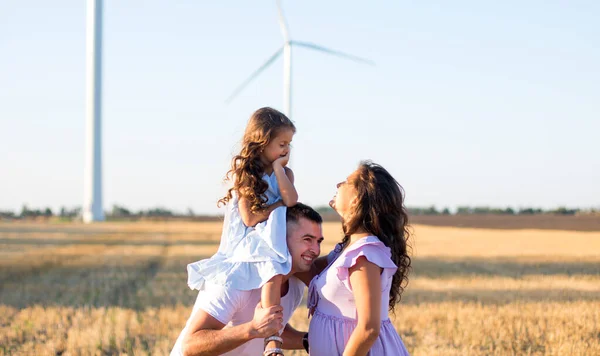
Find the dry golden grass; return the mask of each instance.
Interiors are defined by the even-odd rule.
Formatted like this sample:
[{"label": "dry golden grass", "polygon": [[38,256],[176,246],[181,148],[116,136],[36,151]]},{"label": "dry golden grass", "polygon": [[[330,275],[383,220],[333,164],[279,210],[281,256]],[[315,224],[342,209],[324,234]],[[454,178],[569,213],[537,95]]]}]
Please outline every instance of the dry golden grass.
[{"label": "dry golden grass", "polygon": [[[220,237],[221,223],[143,222],[139,223],[109,223],[90,226],[78,224],[0,224],[0,355],[167,355],[189,314],[196,294],[186,287],[186,264],[215,253]],[[600,354],[600,233],[541,230],[494,230],[418,226],[414,227],[414,267],[409,286],[392,320],[410,352],[415,355],[585,355]],[[339,224],[326,223],[323,253],[329,252],[341,235]],[[293,315],[292,324],[300,329],[307,329],[306,309],[302,307]],[[306,353],[297,351],[286,355],[301,355]]]},{"label": "dry golden grass", "polygon": [[548,230],[501,230],[466,228],[421,226],[417,225],[414,229],[414,252],[416,256],[486,257],[492,257],[503,256],[507,257],[528,256],[575,257],[585,257],[600,258],[600,232],[587,232]]}]

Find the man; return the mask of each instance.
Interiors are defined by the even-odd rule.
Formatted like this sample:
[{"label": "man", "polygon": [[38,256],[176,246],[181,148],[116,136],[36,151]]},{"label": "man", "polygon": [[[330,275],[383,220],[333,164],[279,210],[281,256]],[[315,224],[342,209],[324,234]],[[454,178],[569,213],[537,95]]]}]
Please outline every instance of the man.
[{"label": "man", "polygon": [[309,272],[313,262],[320,254],[320,245],[323,239],[322,232],[322,218],[315,210],[299,202],[296,206],[288,208],[286,213],[287,243],[292,260],[291,272],[283,278],[281,297],[281,305],[264,309],[260,307],[261,289],[242,291],[209,284],[198,295],[192,313],[171,351],[171,356],[194,355],[217,355],[254,356],[263,354],[264,338],[279,332],[285,324],[282,336],[284,349],[303,349],[303,333],[294,329],[287,324],[294,311],[300,304],[303,296],[306,278],[302,281],[293,275]]}]

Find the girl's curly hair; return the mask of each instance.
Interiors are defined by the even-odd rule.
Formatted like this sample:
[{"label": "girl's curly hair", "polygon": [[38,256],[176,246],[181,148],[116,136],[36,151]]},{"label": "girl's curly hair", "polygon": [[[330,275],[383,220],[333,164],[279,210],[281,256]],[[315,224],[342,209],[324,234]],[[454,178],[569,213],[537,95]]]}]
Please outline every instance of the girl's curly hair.
[{"label": "girl's curly hair", "polygon": [[251,204],[251,211],[256,212],[264,208],[267,200],[265,193],[268,189],[268,185],[262,178],[265,170],[262,162],[260,156],[265,147],[284,129],[290,129],[295,133],[296,129],[292,121],[284,114],[270,107],[264,107],[255,111],[251,116],[246,127],[242,142],[242,147],[241,152],[233,157],[230,170],[226,174],[225,180],[234,180],[233,187],[229,189],[226,195],[218,201],[217,206],[225,205],[233,197],[232,192],[236,192],[238,196],[247,198]]},{"label": "girl's curly hair", "polygon": [[408,274],[411,268],[411,259],[408,252],[410,246],[408,242],[410,234],[408,226],[408,214],[404,202],[404,194],[403,189],[395,179],[381,166],[370,161],[363,161],[347,183],[352,185],[357,190],[357,204],[348,217],[344,219],[343,225],[344,237],[341,245],[346,248],[352,234],[361,230],[377,236],[385,245],[391,249],[391,258],[398,268],[392,279],[389,300],[389,310],[393,311],[396,304],[400,301],[402,293],[408,283]]}]

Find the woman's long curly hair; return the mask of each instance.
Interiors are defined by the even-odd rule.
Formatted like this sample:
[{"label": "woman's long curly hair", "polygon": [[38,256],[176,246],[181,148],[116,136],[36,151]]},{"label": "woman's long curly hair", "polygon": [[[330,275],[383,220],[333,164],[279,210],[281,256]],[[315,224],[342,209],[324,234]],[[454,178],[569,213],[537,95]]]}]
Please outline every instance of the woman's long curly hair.
[{"label": "woman's long curly hair", "polygon": [[225,205],[232,197],[232,192],[236,192],[238,196],[247,198],[251,204],[251,211],[256,212],[264,208],[267,200],[265,193],[268,188],[268,184],[261,178],[265,172],[263,164],[261,160],[261,155],[264,149],[283,129],[291,129],[295,133],[296,129],[292,121],[284,114],[270,107],[264,107],[255,111],[251,116],[246,127],[242,142],[241,152],[237,155],[233,157],[230,170],[226,174],[225,181],[233,179],[234,183],[232,188],[229,189],[225,197],[221,198],[216,205],[220,206]]},{"label": "woman's long curly hair", "polygon": [[357,190],[357,203],[350,213],[344,218],[343,225],[344,236],[341,246],[346,247],[350,240],[350,236],[357,232],[363,231],[376,236],[391,250],[391,258],[398,268],[392,279],[389,300],[389,310],[393,311],[396,305],[401,299],[401,295],[408,283],[408,275],[411,268],[411,259],[408,252],[410,248],[409,241],[410,232],[409,230],[407,209],[404,205],[404,191],[397,181],[381,166],[370,161],[362,161],[356,171],[347,183],[352,185]]}]

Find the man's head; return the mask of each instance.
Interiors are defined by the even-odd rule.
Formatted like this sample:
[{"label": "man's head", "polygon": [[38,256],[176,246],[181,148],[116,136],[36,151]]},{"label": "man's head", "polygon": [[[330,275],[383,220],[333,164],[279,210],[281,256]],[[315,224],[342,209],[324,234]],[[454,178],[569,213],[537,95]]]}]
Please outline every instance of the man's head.
[{"label": "man's head", "polygon": [[322,218],[319,213],[310,207],[298,202],[295,206],[287,208],[286,218],[287,234],[287,242],[288,248],[292,257],[292,273],[303,272],[309,271],[314,260],[320,253],[320,245],[323,239],[322,230]]}]

